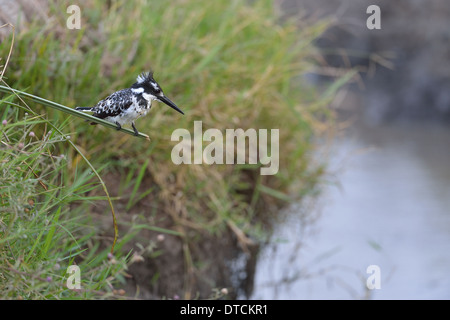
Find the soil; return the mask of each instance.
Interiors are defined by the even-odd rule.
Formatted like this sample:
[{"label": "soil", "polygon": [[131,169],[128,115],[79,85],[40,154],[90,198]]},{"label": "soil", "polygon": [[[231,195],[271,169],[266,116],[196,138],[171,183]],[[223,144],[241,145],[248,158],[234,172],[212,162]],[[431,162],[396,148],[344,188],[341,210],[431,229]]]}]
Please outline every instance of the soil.
[{"label": "soil", "polygon": [[[176,231],[183,231],[184,236],[179,236],[146,229],[140,230],[138,234],[121,249],[122,253],[135,252],[140,252],[143,247],[150,245],[155,246],[151,254],[142,254],[144,260],[132,264],[127,272],[130,276],[123,288],[127,295],[143,299],[192,299],[196,298],[203,299],[213,296],[215,291],[219,291],[223,288],[227,288],[228,292],[226,298],[248,297],[252,293],[257,253],[260,247],[256,244],[248,245],[244,252],[234,232],[228,228],[216,236],[204,230],[199,230],[180,225],[162,208],[155,207],[154,192],[141,200],[128,211],[124,210],[128,201],[128,197],[113,202],[119,227],[119,241],[127,232],[129,222],[139,216],[140,219],[147,219],[149,225]],[[112,246],[113,226],[108,204],[104,202],[94,208],[92,214],[98,215],[102,230],[106,236],[104,246]],[[119,196],[119,188],[117,181],[121,180],[118,173],[108,173],[103,177],[111,197]],[[141,185],[144,189],[153,183],[152,178],[146,177]]]}]

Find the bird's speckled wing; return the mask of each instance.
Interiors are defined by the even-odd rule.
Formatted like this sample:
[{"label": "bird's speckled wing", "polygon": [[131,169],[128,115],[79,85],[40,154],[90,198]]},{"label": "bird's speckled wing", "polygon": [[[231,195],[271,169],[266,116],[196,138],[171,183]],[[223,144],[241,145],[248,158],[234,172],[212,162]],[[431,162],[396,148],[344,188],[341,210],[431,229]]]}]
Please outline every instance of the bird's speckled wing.
[{"label": "bird's speckled wing", "polygon": [[124,89],[116,92],[112,94],[106,98],[97,103],[97,104],[92,111],[94,112],[93,116],[103,119],[108,117],[112,117],[116,116],[120,114],[131,106],[133,102],[131,98],[132,97],[131,93],[131,89],[127,88],[129,89]]}]

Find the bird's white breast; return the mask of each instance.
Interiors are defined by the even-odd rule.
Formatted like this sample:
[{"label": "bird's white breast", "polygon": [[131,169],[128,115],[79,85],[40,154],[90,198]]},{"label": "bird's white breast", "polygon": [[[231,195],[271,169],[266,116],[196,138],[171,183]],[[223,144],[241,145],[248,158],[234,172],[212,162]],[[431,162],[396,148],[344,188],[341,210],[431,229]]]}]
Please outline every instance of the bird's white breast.
[{"label": "bird's white breast", "polygon": [[134,121],[140,117],[145,116],[149,111],[151,106],[152,100],[153,99],[148,99],[144,95],[146,95],[147,94],[143,94],[144,99],[148,102],[146,106],[143,106],[139,105],[138,101],[133,96],[133,102],[131,106],[118,115],[113,117],[108,117],[106,120],[113,122],[117,122],[121,125],[127,124],[131,124]]}]

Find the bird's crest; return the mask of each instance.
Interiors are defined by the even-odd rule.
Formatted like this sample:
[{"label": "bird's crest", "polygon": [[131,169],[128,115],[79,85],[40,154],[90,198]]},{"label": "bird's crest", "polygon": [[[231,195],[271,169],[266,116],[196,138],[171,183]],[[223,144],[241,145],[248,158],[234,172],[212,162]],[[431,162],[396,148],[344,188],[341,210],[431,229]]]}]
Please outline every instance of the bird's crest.
[{"label": "bird's crest", "polygon": [[153,71],[147,72],[149,73],[144,72],[138,75],[137,79],[137,83],[152,82],[154,82],[153,75]]}]

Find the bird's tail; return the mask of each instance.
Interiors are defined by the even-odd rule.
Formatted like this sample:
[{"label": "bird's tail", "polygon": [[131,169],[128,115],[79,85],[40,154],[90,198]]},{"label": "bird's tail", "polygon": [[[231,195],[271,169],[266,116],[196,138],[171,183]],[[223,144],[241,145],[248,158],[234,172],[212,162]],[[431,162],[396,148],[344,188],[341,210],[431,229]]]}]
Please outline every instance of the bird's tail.
[{"label": "bird's tail", "polygon": [[[95,108],[91,107],[75,107],[75,111],[76,110],[84,112],[93,112],[93,109]],[[96,123],[94,122],[89,123],[92,125],[96,125]],[[88,121],[87,119],[86,121]]]},{"label": "bird's tail", "polygon": [[89,112],[93,111],[93,107],[76,107],[75,110],[86,112]]}]

